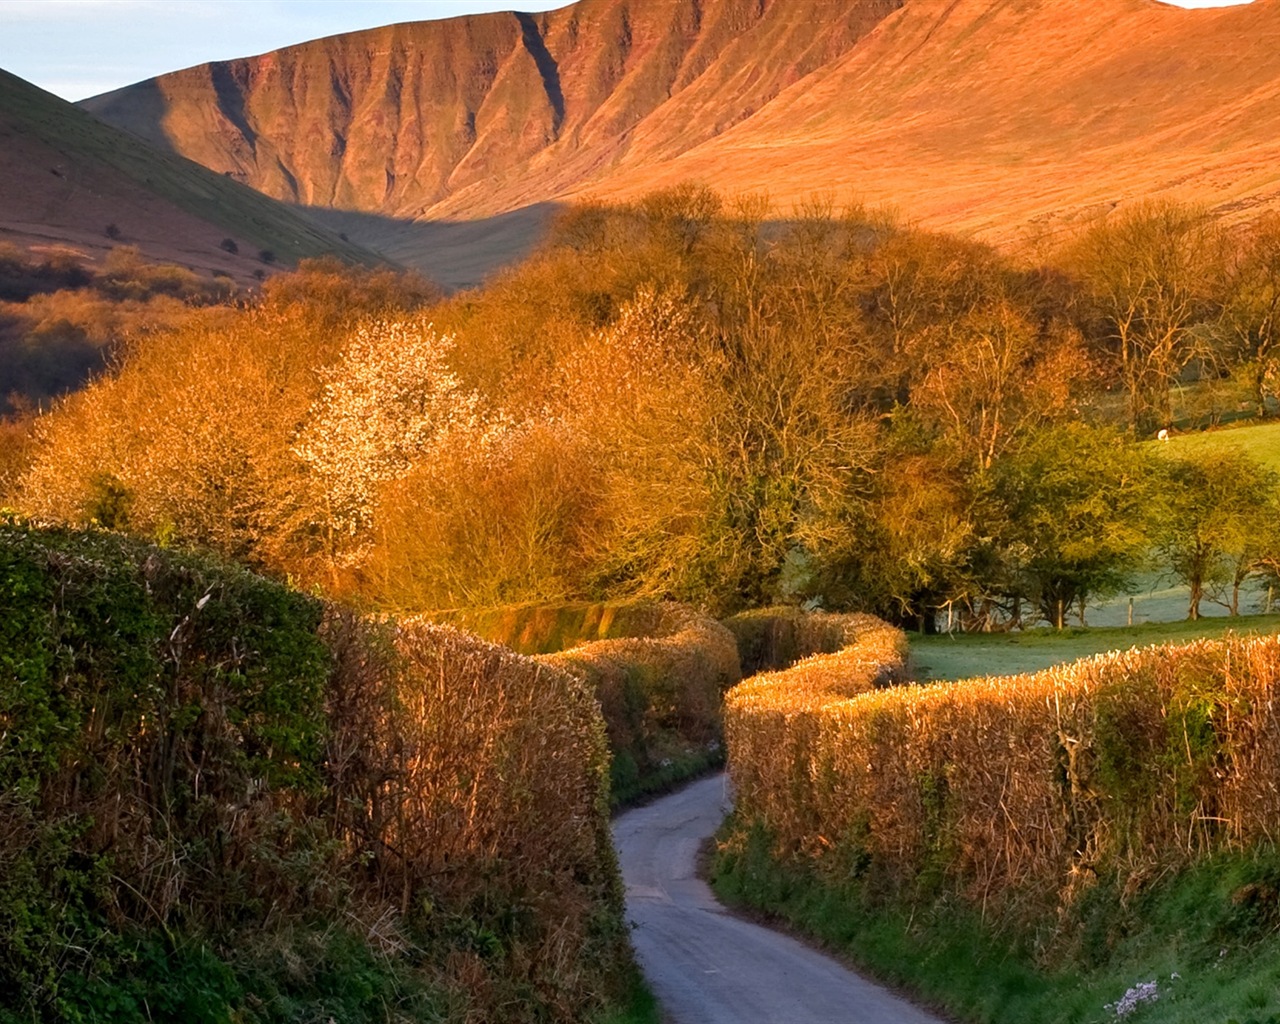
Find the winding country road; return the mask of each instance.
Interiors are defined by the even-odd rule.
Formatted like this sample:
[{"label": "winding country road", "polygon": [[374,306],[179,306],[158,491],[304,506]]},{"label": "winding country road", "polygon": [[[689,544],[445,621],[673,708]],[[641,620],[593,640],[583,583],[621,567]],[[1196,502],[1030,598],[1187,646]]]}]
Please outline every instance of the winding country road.
[{"label": "winding country road", "polygon": [[728,914],[695,873],[699,845],[718,828],[729,806],[724,774],[696,782],[656,802],[623,814],[614,823],[614,836],[625,881],[628,917],[635,925],[632,937],[644,972],[669,1019],[676,1024],[942,1024],[938,1020],[799,941]]}]

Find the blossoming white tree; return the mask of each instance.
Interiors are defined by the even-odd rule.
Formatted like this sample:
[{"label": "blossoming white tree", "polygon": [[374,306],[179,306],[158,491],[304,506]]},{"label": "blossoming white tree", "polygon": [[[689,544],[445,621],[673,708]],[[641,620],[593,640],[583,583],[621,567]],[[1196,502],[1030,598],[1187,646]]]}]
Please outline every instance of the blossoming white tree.
[{"label": "blossoming white tree", "polygon": [[459,432],[474,433],[478,439],[484,432],[478,395],[464,388],[446,362],[455,340],[422,320],[374,321],[359,328],[351,337],[337,363],[322,371],[323,393],[312,406],[293,449],[314,474],[327,520],[324,525],[332,544],[330,554],[334,554],[340,538],[357,539],[372,525],[379,488],[426,460],[443,439]]}]

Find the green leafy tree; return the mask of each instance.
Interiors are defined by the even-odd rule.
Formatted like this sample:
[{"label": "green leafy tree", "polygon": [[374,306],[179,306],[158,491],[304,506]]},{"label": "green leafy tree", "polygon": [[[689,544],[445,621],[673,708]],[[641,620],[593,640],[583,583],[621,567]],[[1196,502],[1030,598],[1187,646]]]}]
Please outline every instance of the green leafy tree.
[{"label": "green leafy tree", "polygon": [[1217,452],[1195,459],[1173,459],[1165,468],[1159,539],[1159,551],[1174,575],[1190,589],[1188,618],[1200,619],[1202,600],[1215,589],[1230,592],[1229,610],[1238,614],[1240,588],[1261,567],[1274,541],[1274,525],[1278,516],[1276,475],[1241,452]]},{"label": "green leafy tree", "polygon": [[990,507],[998,518],[989,525],[997,546],[1018,566],[1022,589],[1047,621],[1062,629],[1072,605],[1082,609],[1089,598],[1122,592],[1142,563],[1154,519],[1151,457],[1141,448],[1110,433],[1076,423],[1033,431],[1018,449],[996,463],[986,484]]}]

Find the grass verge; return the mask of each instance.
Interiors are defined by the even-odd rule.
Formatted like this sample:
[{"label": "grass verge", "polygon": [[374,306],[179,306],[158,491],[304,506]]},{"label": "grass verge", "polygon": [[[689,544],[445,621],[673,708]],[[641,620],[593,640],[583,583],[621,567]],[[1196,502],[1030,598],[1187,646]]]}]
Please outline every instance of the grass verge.
[{"label": "grass verge", "polygon": [[[114,939],[125,954],[122,969],[112,973],[67,977],[57,1019],[118,1024],[139,1024],[156,1020],[184,1021],[190,1024],[223,1024],[229,1020],[249,1024],[288,1024],[299,1021],[342,1021],[351,1024],[382,1024],[393,1020],[405,1024],[432,1024],[449,1020],[454,1011],[450,997],[435,988],[404,958],[378,954],[365,936],[318,924],[314,929],[296,929],[265,935],[232,951],[190,937],[167,939],[154,932]],[[11,1024],[32,1019],[22,1013],[0,1009],[0,1023]]]},{"label": "grass verge", "polygon": [[592,1024],[661,1024],[662,1015],[659,1004],[640,973],[635,971],[623,996],[616,1006],[593,1019]]},{"label": "grass verge", "polygon": [[1280,1023],[1280,855],[1273,849],[1214,856],[1133,896],[1113,879],[1099,879],[1060,919],[1003,929],[943,897],[928,904],[886,898],[852,881],[824,878],[800,864],[773,861],[769,835],[730,819],[722,831],[710,867],[712,887],[727,905],[769,915],[814,938],[870,974],[966,1022],[981,1024],[1094,1024],[1121,1019],[1132,1024],[1272,1024]]},{"label": "grass verge", "polygon": [[635,759],[626,751],[614,752],[611,761],[610,801],[612,809],[616,812],[641,804],[671,791],[679,786],[723,767],[725,762],[723,747],[717,741],[714,745],[703,747],[692,746],[661,759],[656,766],[642,772],[636,766]]}]

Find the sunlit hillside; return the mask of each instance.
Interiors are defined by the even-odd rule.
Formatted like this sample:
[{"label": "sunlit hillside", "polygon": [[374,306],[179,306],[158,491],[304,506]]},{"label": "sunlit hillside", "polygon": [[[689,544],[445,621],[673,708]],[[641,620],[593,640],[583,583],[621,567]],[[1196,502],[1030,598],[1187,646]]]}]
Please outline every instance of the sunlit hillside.
[{"label": "sunlit hillside", "polygon": [[729,192],[766,191],[783,211],[818,192],[893,206],[913,221],[1009,243],[1034,243],[1149,196],[1204,204],[1229,221],[1249,221],[1278,197],[1276,95],[1280,88],[1280,9],[1274,1],[1191,11],[1153,0],[1092,0],[1088,3],[906,0],[774,0],[584,0],[542,15],[496,14],[392,26],[308,42],[272,53],[183,70],[85,101],[85,108],[150,140],[289,202],[346,211],[342,231],[393,246],[404,259],[425,261],[449,234],[432,226],[475,222],[464,251],[521,253],[536,232],[544,204],[591,196],[626,199],[693,179]]}]

